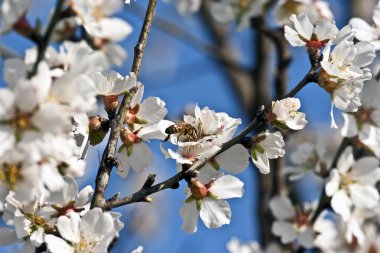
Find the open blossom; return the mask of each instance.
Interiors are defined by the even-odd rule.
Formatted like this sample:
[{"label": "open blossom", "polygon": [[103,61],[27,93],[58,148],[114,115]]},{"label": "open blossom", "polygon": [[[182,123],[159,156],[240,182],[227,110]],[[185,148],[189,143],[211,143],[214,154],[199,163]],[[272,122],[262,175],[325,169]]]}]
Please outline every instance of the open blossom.
[{"label": "open blossom", "polygon": [[293,242],[297,239],[302,246],[306,248],[310,248],[313,246],[314,234],[312,227],[311,218],[314,210],[306,205],[302,208],[294,208],[289,198],[281,196],[276,196],[269,201],[269,206],[274,216],[277,220],[273,223],[272,228],[272,233],[275,235],[280,237],[282,243],[287,244]]},{"label": "open blossom", "polygon": [[314,241],[315,246],[319,247],[324,252],[356,252],[357,248],[360,248],[363,244],[366,236],[362,228],[363,222],[363,218],[361,210],[355,210],[348,221],[343,221],[341,217],[337,217],[337,218],[333,220],[326,217],[327,211],[323,211],[317,219],[314,224],[313,229],[317,234]]},{"label": "open blossom", "polygon": [[331,127],[335,128],[337,127],[333,116],[333,107],[334,105],[339,109],[345,112],[353,112],[357,110],[361,103],[359,98],[359,94],[363,87],[363,82],[372,78],[371,70],[365,67],[372,63],[372,62],[375,57],[374,49],[372,45],[366,42],[360,42],[355,44],[351,41],[343,40],[331,50],[331,43],[328,43],[323,52],[323,60],[320,62],[323,69],[320,73],[318,82],[321,87],[331,94],[332,105],[331,106]]},{"label": "open blossom", "polygon": [[216,112],[212,110],[207,107],[200,109],[200,107],[196,105],[194,112],[194,116],[188,115],[184,115],[184,123],[188,125],[193,128],[194,132],[193,136],[183,136],[177,141],[176,135],[171,140],[172,144],[177,144],[178,141],[206,142],[212,142],[212,144],[219,146],[232,138],[237,128],[241,123],[241,119],[237,118],[232,118],[227,114],[223,112]]},{"label": "open blossom", "polygon": [[290,16],[290,20],[294,23],[295,30],[289,26],[284,26],[285,32],[285,37],[292,46],[303,46],[320,49],[328,42],[332,39],[335,38],[338,33],[338,29],[333,21],[327,20],[323,20],[319,22],[315,26],[311,23],[309,19],[305,14],[301,14],[297,16],[293,14]]},{"label": "open blossom", "polygon": [[264,132],[260,133],[253,138],[253,145],[251,151],[251,157],[253,162],[257,167],[260,171],[260,172],[267,175],[270,171],[269,163],[269,159],[275,159],[284,156],[285,152],[284,148],[285,144],[281,132],[277,131],[278,132],[271,133],[267,130]]},{"label": "open blossom", "polygon": [[245,243],[241,243],[238,238],[234,237],[227,243],[227,248],[229,252],[230,253],[288,253],[288,251],[286,251],[280,247],[277,243],[271,243],[264,249],[261,248],[258,242],[254,241],[249,242]]},{"label": "open blossom", "polygon": [[108,1],[102,0],[98,1],[88,0],[85,1],[81,0],[71,0],[70,4],[73,9],[79,17],[81,22],[86,30],[91,36],[96,37],[107,40],[116,41],[122,40],[129,35],[132,31],[132,27],[128,23],[123,20],[119,18],[113,17],[109,17],[122,8],[122,1],[114,0]]},{"label": "open blossom", "polygon": [[78,185],[74,179],[70,177],[65,177],[64,179],[65,181],[63,186],[60,190],[51,192],[49,196],[45,200],[44,206],[40,209],[45,214],[43,215],[48,215],[52,218],[58,217],[64,215],[66,215],[71,212],[76,212],[80,213],[84,211],[89,209],[90,202],[90,198],[94,191],[91,186],[87,186],[78,193]]},{"label": "open blossom", "polygon": [[379,163],[377,159],[373,157],[364,157],[355,162],[352,152],[352,148],[348,147],[338,160],[337,167],[331,170],[330,174],[325,186],[325,191],[327,196],[332,197],[331,201],[331,205],[334,211],[342,217],[345,222],[350,218],[352,206],[369,209],[377,206],[380,198],[378,192],[375,187],[376,182],[380,180],[380,168],[378,167]]},{"label": "open blossom", "polygon": [[119,164],[117,168],[117,172],[122,178],[126,177],[130,169],[133,168],[137,172],[142,172],[146,168],[150,166],[153,162],[153,156],[152,152],[146,142],[152,139],[164,140],[165,136],[161,131],[157,124],[143,127],[133,132],[126,128],[122,128],[121,133],[121,139],[123,143],[120,147],[118,152]]},{"label": "open blossom", "polygon": [[378,2],[374,10],[372,19],[373,19],[374,24],[372,26],[370,25],[364,20],[360,18],[355,17],[350,19],[349,23],[351,26],[356,38],[360,41],[370,42],[375,48],[375,50],[380,50],[380,2]]},{"label": "open blossom", "polygon": [[50,234],[45,236],[45,240],[49,251],[53,253],[91,252],[107,252],[107,249],[112,240],[117,236],[118,231],[114,224],[114,220],[111,214],[103,211],[99,208],[95,208],[90,210],[81,217],[78,213],[72,212],[67,216],[63,216],[59,217],[56,226],[61,237]]},{"label": "open blossom", "polygon": [[189,183],[189,188],[190,194],[186,200],[184,205],[180,210],[180,214],[183,220],[182,229],[189,233],[196,232],[197,228],[198,214],[200,216],[205,225],[209,228],[218,228],[225,224],[229,224],[231,217],[231,211],[228,203],[225,199],[242,197],[243,193],[243,183],[235,177],[228,175],[223,175],[218,178],[209,182],[205,185],[193,177]]},{"label": "open blossom", "polygon": [[330,9],[327,1],[315,0],[279,0],[276,5],[275,9],[276,23],[280,26],[289,25],[290,23],[289,17],[293,14],[298,15],[302,13],[306,14],[310,19],[313,24],[319,21],[326,20],[333,20],[333,15]]},{"label": "open blossom", "polygon": [[250,20],[255,17],[261,16],[264,12],[265,4],[269,1],[265,0],[257,0],[253,1],[249,0],[248,1],[232,0],[223,0],[216,2],[210,2],[210,10],[215,20],[222,23],[226,23],[232,21],[236,21],[240,29],[245,28],[250,26]]},{"label": "open blossom", "polygon": [[172,2],[176,2],[176,6],[179,13],[183,15],[191,14],[196,12],[200,9],[201,5],[201,0],[167,0],[165,1]]},{"label": "open blossom", "polygon": [[327,168],[326,162],[326,149],[325,144],[323,138],[319,138],[315,144],[311,143],[301,143],[297,148],[291,155],[290,159],[294,165],[283,168],[283,174],[290,174],[289,179],[292,180],[297,180],[309,173],[315,173],[319,174],[325,172]]},{"label": "open blossom", "polygon": [[355,143],[358,147],[362,146],[370,150],[378,157],[380,157],[380,101],[377,99],[380,95],[380,87],[379,83],[373,80],[373,81],[366,82],[362,91],[360,94],[360,99],[362,104],[356,112],[350,113],[343,113],[344,121],[344,125],[341,130],[342,135],[346,137],[355,137]]},{"label": "open blossom", "polygon": [[301,106],[300,100],[297,98],[286,98],[279,101],[272,102],[272,107],[271,112],[267,116],[267,120],[273,125],[277,127],[284,128],[289,128],[294,130],[298,130],[302,129],[306,126],[307,122],[305,113],[298,112]]}]

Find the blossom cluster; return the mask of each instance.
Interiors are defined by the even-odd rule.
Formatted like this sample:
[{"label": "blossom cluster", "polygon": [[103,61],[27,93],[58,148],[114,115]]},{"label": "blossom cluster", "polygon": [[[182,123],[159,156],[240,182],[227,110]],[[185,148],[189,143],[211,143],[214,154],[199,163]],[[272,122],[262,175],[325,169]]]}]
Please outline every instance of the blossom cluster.
[{"label": "blossom cluster", "polygon": [[[173,122],[166,119],[168,111],[165,102],[159,97],[144,97],[144,85],[138,81],[138,69],[125,76],[111,69],[112,65],[121,66],[126,57],[126,52],[117,42],[126,39],[133,29],[128,23],[114,15],[122,6],[122,0],[59,0],[44,31],[37,24],[34,28],[25,17],[32,1],[4,0],[1,4],[1,21],[0,33],[14,31],[36,43],[36,47],[28,48],[23,58],[6,59],[3,74],[6,85],[0,91],[0,213],[6,227],[0,227],[0,245],[23,243],[23,252],[106,252],[125,224],[120,221],[121,213],[112,212],[112,201],[134,201],[133,197],[142,197],[147,202],[148,195],[169,187],[165,184],[177,178],[173,188],[183,179],[187,182],[183,207],[178,211],[183,221],[182,228],[189,233],[197,232],[199,216],[207,228],[218,228],[231,222],[231,209],[227,199],[243,197],[245,185],[236,175],[245,171],[251,161],[262,175],[271,173],[270,160],[285,156],[285,133],[306,128],[306,114],[300,111],[301,101],[290,94],[258,110],[255,119],[242,133],[234,136],[242,121],[225,113],[195,106],[193,114],[184,116],[182,121]],[[305,203],[285,194],[268,197],[268,207],[274,218],[270,232],[289,249],[318,248],[326,252],[359,252],[380,251],[378,228],[371,223],[380,223],[380,197],[378,186],[380,179],[380,104],[378,100],[380,85],[372,78],[371,65],[379,48],[380,1],[374,11],[373,26],[358,18],[351,19],[348,25],[338,30],[327,2],[310,0],[279,0],[274,7],[277,25],[282,28],[284,38],[294,47],[305,47],[312,67],[300,85],[314,81],[331,96],[331,128],[338,128],[333,115],[334,106],[343,112],[344,123],[340,132],[343,140],[335,158],[328,157],[327,148],[322,137],[315,143],[302,143],[290,157],[292,165],[286,166],[282,172],[292,182],[311,174],[323,182],[321,199],[313,203]],[[153,165],[153,155],[148,144],[152,140],[161,140],[161,150],[165,157],[175,160],[178,174],[158,185],[148,179],[137,194],[121,199],[118,194],[107,200],[103,198],[113,166],[121,179],[126,179],[131,169],[139,173]],[[263,18],[268,11],[268,0],[231,0],[209,1],[193,0],[176,0],[180,13],[195,12],[206,4],[215,20],[224,23],[235,20],[242,29],[252,25],[255,18]],[[89,145],[95,146],[102,143],[108,133],[110,137],[98,173],[106,172],[106,177],[98,179],[95,187],[87,186],[80,190],[75,179],[84,175],[86,151]],[[245,244],[234,238],[227,245],[229,252],[286,252],[275,242],[263,249],[255,242]],[[97,191],[103,191],[102,203],[95,203]],[[97,101],[103,102],[104,110],[98,115]],[[58,47],[49,46],[50,40],[59,43]],[[144,247],[140,246],[132,252],[142,252]],[[116,151],[113,156],[108,153],[112,147]],[[105,185],[101,190],[98,181]]]},{"label": "blossom cluster", "polygon": [[[224,0],[212,1],[208,0],[204,1],[198,0],[165,0],[169,2],[175,2],[177,7],[178,12],[184,15],[194,13],[200,10],[202,3],[210,6],[210,13],[217,22],[224,23],[235,21],[241,30],[250,26],[252,18],[260,18],[270,11],[268,7],[271,3],[267,0]],[[276,2],[274,8],[276,24],[281,27],[290,24],[289,17],[293,14],[297,15],[303,13],[310,17],[313,22],[324,20],[332,20],[333,16],[332,12],[327,1],[319,0],[281,0]]]}]

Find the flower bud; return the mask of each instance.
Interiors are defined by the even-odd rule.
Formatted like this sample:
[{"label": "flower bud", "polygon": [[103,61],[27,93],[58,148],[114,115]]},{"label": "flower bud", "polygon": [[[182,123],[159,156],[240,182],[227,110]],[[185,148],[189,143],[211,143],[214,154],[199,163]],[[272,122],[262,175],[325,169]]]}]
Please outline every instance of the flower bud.
[{"label": "flower bud", "polygon": [[194,178],[193,177],[188,185],[192,194],[193,198],[197,200],[201,200],[205,198],[207,196],[208,192],[208,188],[204,185],[198,180]]},{"label": "flower bud", "polygon": [[111,113],[115,111],[118,106],[119,102],[118,100],[118,96],[116,95],[112,95],[108,96],[104,96],[104,100],[103,98],[104,103],[104,107],[107,113]]}]

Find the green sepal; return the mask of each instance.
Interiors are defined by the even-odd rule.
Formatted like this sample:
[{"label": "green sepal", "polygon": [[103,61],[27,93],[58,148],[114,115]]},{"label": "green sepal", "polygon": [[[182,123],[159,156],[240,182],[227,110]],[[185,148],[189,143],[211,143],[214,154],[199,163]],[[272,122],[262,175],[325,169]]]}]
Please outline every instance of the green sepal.
[{"label": "green sepal", "polygon": [[131,156],[133,149],[133,145],[130,145],[126,146],[127,151],[127,155],[130,156]]},{"label": "green sepal", "polygon": [[207,194],[207,197],[212,198],[210,199],[218,200],[218,196],[215,194],[209,191]]},{"label": "green sepal", "polygon": [[144,119],[137,117],[136,116],[135,123],[138,124],[148,124],[148,121]]},{"label": "green sepal", "polygon": [[253,160],[257,161],[258,160],[257,155],[255,149],[252,149],[251,152],[251,156]]},{"label": "green sepal", "polygon": [[260,145],[256,145],[255,150],[256,150],[260,153],[265,153],[265,149]]},{"label": "green sepal", "polygon": [[123,145],[120,146],[118,150],[118,153],[121,153],[125,147],[124,143]]},{"label": "green sepal", "polygon": [[189,203],[193,201],[194,200],[195,200],[193,196],[191,194],[185,201],[185,203]]},{"label": "green sepal", "polygon": [[89,137],[90,145],[94,146],[102,142],[107,133],[108,133],[109,129],[108,129],[105,131],[102,129],[98,130],[90,130],[89,133]]},{"label": "green sepal", "polygon": [[202,207],[202,200],[196,200],[196,206],[198,211],[200,211]]},{"label": "green sepal", "polygon": [[220,170],[220,166],[216,161],[215,159],[211,160],[209,162],[212,167],[216,170],[219,171]]}]

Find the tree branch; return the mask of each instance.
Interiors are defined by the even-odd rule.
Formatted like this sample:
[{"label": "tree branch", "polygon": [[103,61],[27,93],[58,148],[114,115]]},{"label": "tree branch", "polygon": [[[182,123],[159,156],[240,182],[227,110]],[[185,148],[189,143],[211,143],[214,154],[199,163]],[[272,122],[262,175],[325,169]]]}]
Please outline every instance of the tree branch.
[{"label": "tree branch", "polygon": [[[104,194],[109,182],[109,179],[112,169],[116,163],[116,159],[115,157],[118,139],[120,134],[120,130],[123,124],[128,107],[133,96],[137,90],[136,88],[131,88],[124,96],[117,114],[111,121],[111,127],[110,136],[106,147],[103,153],[101,162],[100,163],[97,176],[94,196],[92,200],[91,207],[96,207],[103,206],[105,201]],[[156,8],[157,0],[150,0],[147,8],[145,17],[138,41],[134,49],[134,58],[131,72],[134,72],[138,78],[138,76],[140,71],[142,60],[148,37],[151,27]]]}]

